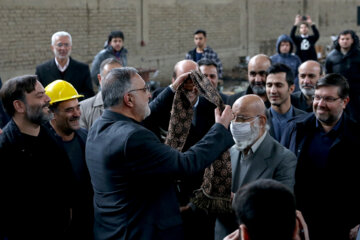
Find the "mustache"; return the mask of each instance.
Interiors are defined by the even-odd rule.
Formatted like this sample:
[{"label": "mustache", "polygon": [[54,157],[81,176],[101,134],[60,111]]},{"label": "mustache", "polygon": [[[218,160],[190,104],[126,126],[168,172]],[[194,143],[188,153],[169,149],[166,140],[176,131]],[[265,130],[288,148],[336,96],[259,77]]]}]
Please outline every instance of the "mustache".
[{"label": "mustache", "polygon": [[311,84],[307,84],[309,83],[305,84],[302,84],[301,87],[308,87],[315,88],[315,85]]},{"label": "mustache", "polygon": [[80,117],[72,117],[68,120],[71,121],[76,121],[80,119]]}]

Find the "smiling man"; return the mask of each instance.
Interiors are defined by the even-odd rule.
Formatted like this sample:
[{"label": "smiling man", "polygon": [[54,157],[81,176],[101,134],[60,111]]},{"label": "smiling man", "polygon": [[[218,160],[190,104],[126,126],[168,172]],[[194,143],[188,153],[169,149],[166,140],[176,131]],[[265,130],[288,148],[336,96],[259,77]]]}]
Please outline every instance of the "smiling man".
[{"label": "smiling man", "polygon": [[80,62],[70,57],[72,49],[72,39],[71,35],[67,32],[60,31],[53,34],[51,40],[51,49],[54,55],[54,58],[37,66],[35,75],[36,74],[39,80],[43,86],[46,86],[55,80],[62,79],[70,83],[82,94],[87,98],[88,98],[94,95],[93,89],[90,76],[90,72],[88,64]]},{"label": "smiling man", "polygon": [[316,83],[313,105],[314,113],[309,114],[299,121],[293,121],[284,132],[282,143],[297,155],[297,167],[295,177],[295,195],[298,208],[303,214],[309,227],[310,239],[314,240],[329,239],[349,239],[350,230],[359,224],[358,216],[360,215],[359,197],[354,189],[358,189],[358,172],[360,163],[356,157],[360,143],[360,127],[344,111],[349,101],[349,86],[345,78],[339,74],[328,74]]},{"label": "smiling man", "polygon": [[279,63],[271,66],[267,71],[266,86],[266,90],[267,96],[272,106],[267,110],[267,116],[270,127],[270,135],[280,142],[281,137],[283,131],[287,124],[289,120],[297,116],[305,113],[305,112],[292,106],[291,103],[291,99],[290,95],[294,90],[294,77],[291,70],[288,66],[284,64]]},{"label": "smiling man", "polygon": [[92,201],[93,193],[91,185],[90,178],[85,161],[85,146],[87,135],[87,130],[80,128],[80,119],[81,113],[78,98],[82,97],[71,84],[63,80],[57,80],[45,87],[45,93],[51,98],[50,105],[50,109],[53,114],[53,118],[50,122],[52,132],[59,145],[62,146],[68,156],[75,179],[72,212],[72,221],[70,227],[69,236],[73,239],[92,239],[93,213]]},{"label": "smiling man", "polygon": [[24,75],[6,81],[0,92],[1,99],[6,111],[12,118],[3,130],[0,136],[0,187],[2,194],[0,201],[0,238],[9,239],[64,239],[66,230],[71,219],[70,203],[72,186],[72,173],[65,153],[57,144],[51,133],[44,124],[50,119],[49,105],[50,99],[46,94],[43,87],[35,75]]}]

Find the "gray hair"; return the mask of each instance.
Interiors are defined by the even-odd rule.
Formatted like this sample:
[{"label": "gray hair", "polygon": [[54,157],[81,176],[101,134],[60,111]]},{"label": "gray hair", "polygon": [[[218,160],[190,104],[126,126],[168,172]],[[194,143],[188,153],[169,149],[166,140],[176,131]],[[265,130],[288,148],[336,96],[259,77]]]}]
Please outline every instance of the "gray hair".
[{"label": "gray hair", "polygon": [[51,45],[53,46],[55,43],[57,37],[66,36],[68,37],[71,45],[72,45],[72,39],[71,35],[67,32],[63,31],[59,31],[59,32],[54,33],[51,38]]},{"label": "gray hair", "polygon": [[102,83],[101,91],[104,105],[104,108],[108,108],[117,105],[121,105],[123,102],[123,98],[127,91],[129,91],[131,86],[131,80],[134,75],[138,73],[136,69],[132,67],[123,67],[121,68],[115,68],[110,71],[106,76]]},{"label": "gray hair", "polygon": [[103,80],[105,76],[103,75],[105,66],[107,65],[111,65],[116,64],[121,66],[122,67],[123,65],[121,61],[115,58],[109,57],[111,58],[108,58],[102,61],[100,65],[100,72],[99,72],[101,76],[101,77]]}]

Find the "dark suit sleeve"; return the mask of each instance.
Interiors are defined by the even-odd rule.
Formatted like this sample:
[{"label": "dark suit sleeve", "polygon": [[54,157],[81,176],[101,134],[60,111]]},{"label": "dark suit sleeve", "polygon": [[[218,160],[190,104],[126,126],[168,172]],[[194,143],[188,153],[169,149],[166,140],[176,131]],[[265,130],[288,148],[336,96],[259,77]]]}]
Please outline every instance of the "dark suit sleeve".
[{"label": "dark suit sleeve", "polygon": [[297,36],[295,35],[297,28],[297,27],[298,26],[294,25],[291,30],[290,35],[290,37],[295,44],[297,44],[298,40]]},{"label": "dark suit sleeve", "polygon": [[212,127],[202,140],[201,140],[187,151],[182,153],[160,142],[156,136],[151,132],[145,129],[137,131],[130,135],[127,141],[125,152],[126,157],[128,160],[132,174],[141,176],[144,175],[157,175],[161,174],[173,176],[174,177],[186,174],[195,174],[209,165],[224,151],[231,147],[234,143],[230,132],[222,125],[217,123]]},{"label": "dark suit sleeve", "polygon": [[320,35],[319,36],[319,32],[315,25],[313,25],[311,26],[313,33],[314,33],[312,37],[314,42],[314,43],[318,40]]},{"label": "dark suit sleeve", "polygon": [[90,75],[90,71],[89,66],[86,66],[84,69],[85,73],[83,85],[84,92],[83,93],[85,97],[85,98],[89,98],[95,95],[93,88],[91,79]]}]

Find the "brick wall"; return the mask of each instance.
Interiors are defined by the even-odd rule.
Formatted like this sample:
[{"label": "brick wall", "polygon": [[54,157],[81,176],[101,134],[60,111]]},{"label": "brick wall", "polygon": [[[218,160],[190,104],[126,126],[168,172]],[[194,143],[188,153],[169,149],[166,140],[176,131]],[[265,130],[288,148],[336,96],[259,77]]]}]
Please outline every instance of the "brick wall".
[{"label": "brick wall", "polygon": [[[121,29],[125,35],[125,46],[129,51],[128,61],[131,66],[146,68],[155,68],[161,71],[156,79],[165,84],[169,82],[174,64],[184,58],[186,52],[194,47],[193,42],[193,32],[200,27],[208,31],[208,45],[217,51],[223,63],[226,76],[232,76],[241,56],[253,55],[262,52],[270,55],[275,53],[275,43],[278,36],[283,33],[289,34],[292,25],[296,14],[309,14],[316,23],[320,31],[321,37],[318,44],[325,47],[330,44],[330,36],[348,28],[357,31],[356,18],[356,7],[360,5],[360,0],[309,0],[195,0],[64,0],[60,1],[50,0],[0,0],[0,75],[3,80],[22,74],[34,74],[36,65],[53,57],[50,48],[50,38],[53,33],[62,30],[67,31],[73,36],[73,57],[90,65],[94,56],[102,47],[110,31]],[[140,46],[143,39],[145,46]]]}]

